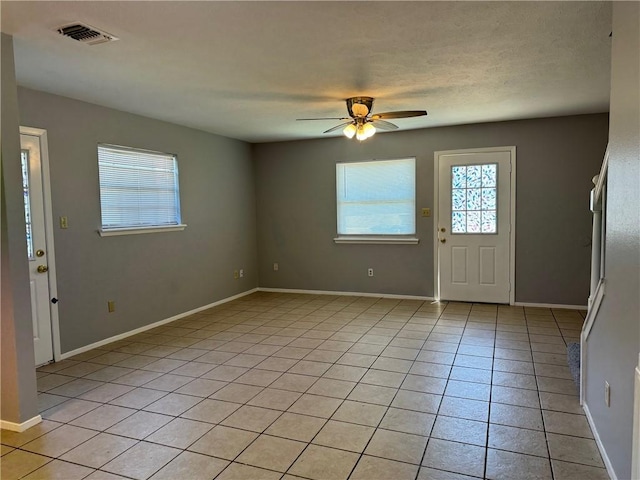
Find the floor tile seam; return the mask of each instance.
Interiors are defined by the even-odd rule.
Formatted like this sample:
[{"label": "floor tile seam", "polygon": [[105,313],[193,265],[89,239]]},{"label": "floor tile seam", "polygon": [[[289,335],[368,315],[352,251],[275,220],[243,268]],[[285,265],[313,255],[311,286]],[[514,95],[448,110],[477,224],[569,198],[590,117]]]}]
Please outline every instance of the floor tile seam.
[{"label": "floor tile seam", "polygon": [[[56,459],[53,459],[49,460],[43,464],[38,466],[32,470],[30,470],[22,475],[22,476],[18,478],[24,478],[31,474],[32,474],[37,471],[53,462]],[[30,453],[34,454],[32,452],[28,452],[26,453]],[[4,457],[7,455],[3,456]],[[49,458],[51,457],[46,457]]]},{"label": "floor tile seam", "polygon": [[[546,422],[542,407],[543,404],[541,396],[540,386],[538,380],[537,375],[535,375],[538,396],[538,400],[541,407],[540,411],[545,439],[545,445],[548,457],[549,457],[549,469],[551,474],[551,478],[555,480],[555,473],[553,468],[549,438],[549,433],[547,430]],[[532,356],[533,359],[533,353]]]},{"label": "floor tile seam", "polygon": [[[376,433],[380,430],[396,433],[406,434],[405,432],[377,427],[373,427],[368,425],[354,424],[357,425],[372,428],[373,432],[362,449],[361,451],[348,450],[348,449],[335,446],[331,446],[318,443],[314,443],[314,441],[322,429],[322,427],[309,443],[309,445],[314,445],[341,451],[344,452],[357,454],[360,458],[365,455],[375,456],[376,457],[414,465],[418,465],[410,462],[402,461],[387,457],[366,453],[368,447]],[[422,435],[414,434],[407,434],[412,435],[424,437],[425,439],[429,438]],[[350,423],[348,422],[338,421],[342,423]],[[330,420],[328,420],[323,427],[327,424]]]},{"label": "floor tile seam", "polygon": [[[536,364],[548,365],[561,366],[566,366],[566,364],[553,363],[538,361],[534,360],[533,363]],[[563,355],[558,353],[559,354],[549,354],[552,355]],[[549,353],[547,352],[537,352],[540,353]]]},{"label": "floor tile seam", "polygon": [[[366,456],[371,457],[379,458],[383,460],[389,460],[393,462],[397,462],[405,465],[418,466],[418,472],[419,474],[422,458],[415,463],[404,460],[399,460],[396,458],[385,457],[379,454],[371,453],[366,453],[366,446],[360,455],[360,457],[356,463],[356,468],[360,462],[361,458]],[[408,435],[414,435],[413,433]],[[424,436],[423,434],[419,436]],[[404,432],[399,432],[402,433]],[[424,437],[427,438],[429,437]]]},{"label": "floor tile seam", "polygon": [[586,466],[592,468],[601,470],[608,475],[608,473],[606,467],[599,467],[592,464],[582,463],[577,462],[569,460],[559,458],[555,458],[551,457],[551,462],[555,461],[560,462],[569,463],[573,465]]},{"label": "floor tile seam", "polygon": [[[420,470],[423,465],[425,460],[426,452],[429,446],[438,416],[442,408],[442,404],[445,396],[444,393],[448,384],[449,380],[451,376],[451,372],[453,369],[453,365],[452,365],[446,380],[445,389],[442,394],[434,419],[433,423],[430,430],[427,442],[421,456],[420,465],[421,466],[416,474],[415,480],[418,480]],[[456,348],[456,352],[454,354],[454,361],[460,347],[460,343]]]},{"label": "floor tile seam", "polygon": [[[347,479],[350,478],[359,463],[364,455],[364,452],[368,447],[376,432],[380,427],[383,420],[391,408],[391,404],[397,395],[399,388],[397,388],[391,403],[387,406],[385,406],[385,411],[381,416],[376,426],[372,426],[374,430],[372,434],[369,438],[361,452],[350,452],[358,454],[358,458],[352,467],[349,473],[345,478]],[[309,443],[310,446],[318,435],[324,426],[316,433]],[[339,406],[325,424],[325,426],[328,422],[339,409]],[[344,400],[341,405],[344,404]],[[352,423],[350,422],[344,422],[347,423]],[[333,448],[331,447],[325,447],[328,448]],[[356,425],[361,425],[360,423]],[[290,465],[293,466],[294,464]],[[406,379],[406,373],[405,376]],[[338,420],[333,420],[336,421]],[[368,426],[370,425],[365,425]]]},{"label": "floor tile seam", "polygon": [[[236,459],[240,456],[260,437],[260,435],[247,446],[243,449],[241,453],[236,456],[234,460],[229,461],[228,459],[223,459],[230,463],[213,479],[220,477],[229,467],[234,464],[242,465],[267,471],[276,473],[282,476],[286,475],[286,471],[284,472],[276,470],[261,466],[252,465],[247,463],[241,462]],[[221,458],[211,455],[207,455],[216,458]],[[294,463],[300,457],[298,456],[294,461]],[[292,464],[287,468],[287,470],[294,464]],[[303,451],[307,449],[305,448]]]},{"label": "floor tile seam", "polygon": [[[526,430],[532,432],[539,432],[550,433],[556,435],[561,435],[574,438],[583,438],[593,440],[593,438],[583,437],[578,435],[574,435],[549,431],[544,424],[542,428],[540,429],[523,426],[502,423],[498,423],[494,421],[489,420],[489,426],[492,425],[519,429],[522,430]],[[524,408],[530,408],[528,407],[521,407]]]},{"label": "floor tile seam", "polygon": [[[90,427],[83,426],[74,424],[74,422],[84,416],[96,412],[97,408],[82,414],[64,423],[66,425],[100,432],[104,432],[108,429],[123,421],[139,412],[141,410],[128,407],[119,407],[122,408],[126,408],[130,410],[135,410],[135,412],[130,414],[113,424],[109,426],[102,430]],[[118,407],[120,406],[114,405],[103,404],[102,406],[111,406]]]},{"label": "floor tile seam", "polygon": [[[66,459],[62,459],[62,457],[76,448],[89,441],[96,437],[94,436],[84,442],[69,450],[63,453],[57,457],[52,457],[47,455],[26,450],[21,450],[29,453],[39,455],[51,459],[46,465],[50,463],[55,460],[60,460],[58,461],[69,463],[94,470],[90,473],[93,473],[99,470],[113,459],[117,458],[120,454],[106,462],[98,467],[89,466],[85,464],[78,463],[77,461],[73,461]],[[122,454],[142,441],[136,439],[136,442],[121,453]],[[125,438],[130,438],[128,437],[122,437]]]},{"label": "floor tile seam", "polygon": [[[165,467],[181,454],[185,451],[182,449],[178,449],[174,447],[169,447],[162,445],[167,448],[171,448],[177,450],[183,450],[177,454],[165,463],[163,464],[156,470],[146,477],[148,479],[150,478]],[[116,460],[119,457],[125,453],[136,445],[143,442],[145,440],[140,440],[137,444],[133,445],[128,449],[118,455],[100,467],[101,468],[105,466],[112,461]],[[101,470],[110,473],[114,473],[107,470]],[[150,442],[145,442],[153,445],[157,445]],[[118,473],[115,475],[123,475]]]},{"label": "floor tile seam", "polygon": [[[185,451],[194,444],[207,434],[214,428],[220,424],[213,424],[206,422],[198,420],[189,419],[181,417],[176,417],[168,422],[168,423],[162,426],[150,433],[140,441],[144,441],[148,443],[179,449]],[[194,440],[186,447],[178,447],[157,441],[149,440],[149,436],[150,437],[171,423],[176,419],[187,420],[203,424],[205,424],[210,428]]]},{"label": "floor tile seam", "polygon": [[487,474],[488,464],[488,447],[490,439],[490,432],[491,412],[492,408],[493,388],[494,373],[495,353],[495,342],[494,344],[494,355],[492,359],[491,380],[491,385],[489,389],[489,393],[487,417],[486,437],[486,444],[484,453],[483,478],[486,478]]},{"label": "floor tile seam", "polygon": [[[99,467],[89,467],[85,465],[67,460],[62,460],[62,457],[73,450],[87,443],[95,438],[101,434],[99,433],[107,433],[104,431],[98,431],[91,429],[83,427],[76,427],[78,428],[82,428],[86,430],[90,430],[97,433],[89,438],[88,438],[72,448],[67,450],[56,457],[52,457],[41,453],[37,453],[39,455],[46,456],[50,458],[57,459],[63,461],[80,465],[86,467],[96,469],[102,468],[104,466],[108,463],[140,443],[144,441],[144,439],[134,439],[130,437],[126,437],[121,435],[111,434],[107,434],[110,435],[128,439],[135,440],[133,444],[122,452],[106,462]],[[36,452],[24,450],[31,453],[36,453]]]}]

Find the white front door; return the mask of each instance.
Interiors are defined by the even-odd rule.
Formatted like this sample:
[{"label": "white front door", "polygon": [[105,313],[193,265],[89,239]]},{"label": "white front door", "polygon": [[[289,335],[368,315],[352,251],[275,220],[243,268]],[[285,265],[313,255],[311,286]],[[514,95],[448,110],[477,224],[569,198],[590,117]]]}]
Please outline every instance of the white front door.
[{"label": "white front door", "polygon": [[40,137],[35,135],[21,134],[21,157],[25,214],[27,251],[28,257],[35,357],[35,365],[42,365],[53,360],[52,328],[50,306],[51,297],[49,283],[47,242],[45,227],[45,214]]},{"label": "white front door", "polygon": [[439,290],[439,300],[497,303],[510,303],[511,263],[512,218],[512,165],[515,159],[515,147],[472,150],[449,152],[436,152],[435,156],[437,180],[437,262]]}]

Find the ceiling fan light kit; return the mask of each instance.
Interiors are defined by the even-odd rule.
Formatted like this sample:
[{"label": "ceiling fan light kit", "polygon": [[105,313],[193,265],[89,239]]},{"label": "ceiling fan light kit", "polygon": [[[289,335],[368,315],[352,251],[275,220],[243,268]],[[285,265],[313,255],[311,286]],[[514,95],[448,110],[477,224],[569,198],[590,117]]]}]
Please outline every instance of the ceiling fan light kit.
[{"label": "ceiling fan light kit", "polygon": [[323,132],[328,133],[335,131],[344,127],[343,134],[350,139],[354,137],[360,142],[376,134],[377,128],[385,130],[393,130],[398,129],[398,126],[383,119],[391,117],[392,119],[414,117],[427,115],[426,110],[399,111],[371,114],[374,98],[372,97],[352,97],[345,100],[349,117],[341,117],[309,119],[297,119],[301,120],[347,120],[347,123],[342,123]]},{"label": "ceiling fan light kit", "polygon": [[376,132],[376,128],[370,122],[359,124],[356,128],[356,140],[362,141],[373,136]]},{"label": "ceiling fan light kit", "polygon": [[355,124],[351,123],[345,127],[343,131],[343,133],[346,137],[350,139],[354,137],[357,132],[357,128],[356,128]]}]

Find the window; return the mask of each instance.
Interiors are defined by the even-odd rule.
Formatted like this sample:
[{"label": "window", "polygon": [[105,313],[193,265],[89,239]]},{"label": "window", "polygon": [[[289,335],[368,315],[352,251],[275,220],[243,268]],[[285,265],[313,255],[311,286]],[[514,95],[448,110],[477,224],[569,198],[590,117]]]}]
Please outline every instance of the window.
[{"label": "window", "polygon": [[[415,158],[404,159],[343,163],[337,163],[336,168],[337,194],[337,209],[338,243],[341,238],[351,236],[366,236],[373,237],[388,236],[392,238],[400,236],[410,236],[415,234]],[[417,239],[411,239],[410,243],[417,243]]]},{"label": "window", "polygon": [[23,185],[23,193],[26,230],[27,252],[29,261],[35,258],[34,253],[32,224],[30,198],[30,187],[29,150],[21,150],[21,166]]},{"label": "window", "polygon": [[497,164],[485,164],[483,165],[452,166],[452,188],[451,192],[452,204],[452,234],[497,234]]},{"label": "window", "polygon": [[112,145],[98,144],[98,159],[102,226],[101,235],[133,233],[144,233],[152,231],[184,229],[185,225],[181,225],[177,160],[175,155],[157,152],[140,150]]}]

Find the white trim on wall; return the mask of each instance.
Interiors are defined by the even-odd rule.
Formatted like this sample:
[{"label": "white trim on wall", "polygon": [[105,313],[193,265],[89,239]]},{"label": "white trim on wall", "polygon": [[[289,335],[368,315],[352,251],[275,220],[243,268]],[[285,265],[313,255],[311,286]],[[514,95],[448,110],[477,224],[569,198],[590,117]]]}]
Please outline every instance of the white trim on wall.
[{"label": "white trim on wall", "polygon": [[593,296],[589,298],[590,304],[586,318],[581,332],[580,339],[581,348],[580,353],[580,402],[582,406],[586,401],[586,392],[587,374],[586,370],[587,360],[587,340],[593,326],[604,297],[606,282],[604,278],[601,278],[596,288],[596,290]]},{"label": "white trim on wall", "polygon": [[566,309],[586,311],[589,308],[585,305],[578,305],[558,304],[542,303],[520,302],[516,302],[512,305],[516,306],[529,307],[539,308]]},{"label": "white trim on wall", "polygon": [[635,369],[634,407],[633,433],[632,454],[632,478],[636,479],[640,479],[640,355],[639,353],[638,365]]},{"label": "white trim on wall", "polygon": [[594,205],[600,202],[601,198],[600,198],[604,187],[608,171],[608,166],[610,153],[609,150],[609,145],[607,145],[598,178],[594,191]]},{"label": "white trim on wall", "polygon": [[[322,290],[314,290],[279,288],[260,287],[256,290],[264,292],[322,295],[329,295],[352,296],[369,297],[392,298],[428,301],[438,301],[433,297],[396,294],[392,294],[364,292],[326,291]],[[567,309],[576,310],[587,310],[587,306],[581,305],[551,304],[547,303],[537,303],[517,302],[513,305],[517,306],[543,308]]]},{"label": "white trim on wall", "polygon": [[333,239],[336,244],[410,244],[414,245],[419,243],[419,239],[414,237],[399,237],[395,238],[390,236],[386,237],[364,237],[366,236],[358,237],[341,236],[343,237],[337,237]]},{"label": "white trim on wall", "polygon": [[171,317],[166,319],[161,320],[127,332],[107,338],[91,344],[61,354],[60,359],[66,359],[101,346],[129,337],[188,316],[213,307],[238,299],[256,292],[259,289],[255,288],[245,292],[223,299]]},{"label": "white trim on wall", "polygon": [[24,422],[20,423],[16,423],[3,420],[0,420],[0,428],[2,429],[20,433],[25,431],[29,428],[38,424],[42,421],[41,415],[38,415]]},{"label": "white trim on wall", "polygon": [[181,224],[177,225],[165,226],[141,227],[131,228],[132,227],[124,228],[102,229],[103,228],[98,229],[98,234],[102,237],[129,235],[138,234],[159,233],[175,231],[182,231],[188,226],[185,224]]},{"label": "white trim on wall", "polygon": [[394,299],[418,300],[425,301],[434,301],[433,297],[392,294],[379,293],[357,292],[331,291],[295,289],[259,287],[257,290],[263,292],[300,294],[321,295],[351,296],[364,297],[393,298]]},{"label": "white trim on wall", "polygon": [[593,326],[598,312],[603,300],[605,293],[606,280],[603,278],[601,278],[596,288],[596,290],[592,299],[591,306],[582,329],[585,334],[585,339],[588,337]]},{"label": "white trim on wall", "polygon": [[439,300],[440,287],[439,280],[438,239],[439,183],[439,155],[467,153],[482,153],[500,151],[508,151],[511,153],[510,188],[510,238],[509,281],[510,285],[509,300],[509,305],[516,305],[515,301],[516,279],[515,271],[516,225],[516,146],[504,146],[500,147],[473,148],[456,150],[438,151],[434,151],[434,198],[433,219],[434,271],[434,298]]},{"label": "white trim on wall", "polygon": [[618,480],[614,470],[611,462],[607,454],[603,444],[600,438],[594,422],[590,412],[586,403],[583,406],[586,416],[588,422],[599,450],[607,471],[611,479],[612,480]]}]

